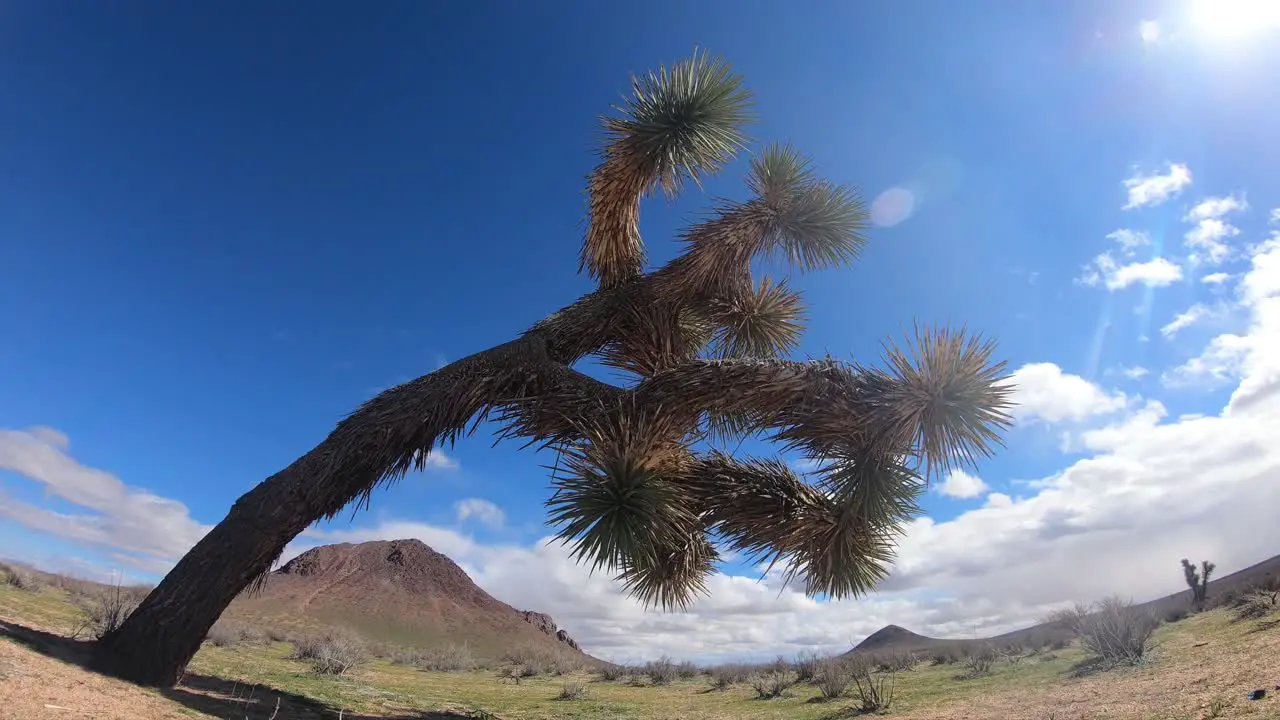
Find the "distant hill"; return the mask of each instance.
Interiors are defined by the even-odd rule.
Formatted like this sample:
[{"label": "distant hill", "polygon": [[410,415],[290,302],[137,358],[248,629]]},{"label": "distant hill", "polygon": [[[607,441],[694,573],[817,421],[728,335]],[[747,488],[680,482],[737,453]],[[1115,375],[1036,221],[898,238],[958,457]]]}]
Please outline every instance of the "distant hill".
[{"label": "distant hill", "polygon": [[[873,633],[844,654],[887,652],[885,651],[924,651],[953,648],[977,641],[1001,645],[1030,639],[1052,637],[1065,634],[1067,629],[1051,623],[1043,623],[994,637],[975,639],[943,639],[924,636],[895,625],[888,625]],[[1280,579],[1280,555],[1209,582],[1209,600],[1246,590],[1268,579]],[[1188,588],[1175,593],[1142,603],[1136,606],[1162,616],[1175,609],[1188,607],[1190,600]],[[1180,571],[1176,565],[1171,564],[1170,576],[1177,578]]]},{"label": "distant hill", "polygon": [[466,644],[479,657],[496,659],[512,648],[523,646],[558,652],[582,653],[577,643],[546,614],[510,607],[479,588],[455,562],[415,539],[320,546],[305,552],[271,573],[260,593],[245,592],[224,612],[223,619],[285,629],[332,627],[346,628],[369,638],[403,646],[422,647],[445,643]]}]

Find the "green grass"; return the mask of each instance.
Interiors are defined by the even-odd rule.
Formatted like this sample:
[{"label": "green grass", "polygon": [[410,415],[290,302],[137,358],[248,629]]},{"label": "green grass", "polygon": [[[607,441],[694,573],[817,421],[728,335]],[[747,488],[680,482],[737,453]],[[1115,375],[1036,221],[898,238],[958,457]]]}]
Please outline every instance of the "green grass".
[{"label": "green grass", "polygon": [[[716,692],[705,675],[659,687],[600,681],[589,675],[526,678],[519,683],[499,679],[495,672],[433,673],[376,659],[343,677],[318,676],[307,663],[289,659],[290,644],[281,642],[265,645],[203,646],[187,671],[254,687],[257,698],[270,698],[273,690],[306,697],[335,709],[373,715],[429,710],[450,711],[482,717],[549,719],[707,718],[816,720],[852,716],[856,701],[852,696],[821,703],[819,691],[809,685],[798,685],[781,698],[761,701],[747,684]],[[917,711],[965,705],[1010,692],[1034,697],[1075,687],[1088,698],[1098,678],[1073,678],[1070,670],[1085,654],[1072,646],[1046,662],[1039,656],[1026,657],[1015,665],[999,660],[989,675],[965,679],[963,663],[936,666],[924,661],[911,671],[897,673],[892,715],[909,715]],[[1257,633],[1252,623],[1233,623],[1226,611],[1214,611],[1161,627],[1157,635],[1158,647],[1149,666],[1109,671],[1105,683],[1151,683],[1167,669],[1196,668],[1187,655],[1212,640],[1216,659],[1246,650],[1261,637],[1273,638],[1277,633]],[[0,585],[0,614],[29,625],[70,631],[79,621],[79,611],[65,591],[50,586],[37,594]],[[585,700],[557,700],[563,684],[571,680],[587,681],[589,690]],[[1200,718],[1203,711],[1182,714],[1116,715],[1125,717]]]}]

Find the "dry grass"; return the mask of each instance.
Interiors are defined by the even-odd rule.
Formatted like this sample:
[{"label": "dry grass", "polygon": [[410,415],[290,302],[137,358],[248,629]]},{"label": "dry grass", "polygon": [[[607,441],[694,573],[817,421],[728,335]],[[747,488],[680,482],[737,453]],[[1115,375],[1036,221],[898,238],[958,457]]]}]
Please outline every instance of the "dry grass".
[{"label": "dry grass", "polygon": [[[854,686],[839,694],[808,683],[795,684],[780,696],[763,702],[748,684],[737,680],[711,693],[706,678],[676,679],[665,685],[592,682],[593,676],[580,673],[525,678],[520,684],[498,682],[493,671],[433,672],[374,658],[340,676],[316,674],[308,660],[290,660],[290,646],[277,642],[237,642],[220,647],[208,642],[192,662],[187,685],[165,695],[116,682],[35,652],[8,638],[0,637],[0,665],[6,677],[0,686],[0,716],[20,718],[243,718],[265,720],[278,697],[293,709],[277,718],[320,719],[318,711],[290,704],[290,696],[308,698],[347,717],[417,717],[426,710],[476,717],[483,711],[505,720],[600,719],[816,720],[852,716],[863,702]],[[1256,622],[1237,623],[1226,609],[1202,613],[1158,630],[1156,651],[1143,666],[1123,668],[1084,678],[1071,678],[1071,668],[1087,655],[1075,646],[1017,664],[995,663],[985,676],[959,681],[956,666],[922,664],[912,671],[894,675],[892,717],[925,720],[1045,720],[1049,718],[1135,720],[1199,720],[1216,707],[1219,717],[1266,718],[1279,707],[1273,697],[1256,703],[1244,699],[1247,691],[1276,684],[1274,657],[1280,656],[1280,629],[1259,631]],[[0,585],[0,618],[67,634],[81,616],[66,592],[51,585],[37,594]],[[590,688],[586,696],[569,702],[555,699],[573,682]],[[717,668],[707,674],[735,679],[742,668]],[[884,684],[888,674],[870,670],[864,678]],[[46,703],[71,710],[45,709]],[[835,699],[813,702],[830,694]]]}]

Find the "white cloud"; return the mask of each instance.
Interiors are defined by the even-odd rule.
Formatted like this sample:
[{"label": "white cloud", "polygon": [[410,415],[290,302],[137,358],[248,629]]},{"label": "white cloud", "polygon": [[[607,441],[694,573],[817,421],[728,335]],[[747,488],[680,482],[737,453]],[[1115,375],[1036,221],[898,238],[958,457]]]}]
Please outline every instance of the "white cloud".
[{"label": "white cloud", "polygon": [[1238,378],[1242,370],[1243,363],[1249,351],[1249,342],[1248,338],[1232,334],[1224,334],[1215,337],[1201,353],[1162,375],[1162,382],[1169,387],[1198,387],[1208,388],[1215,387]]},{"label": "white cloud", "polygon": [[980,478],[958,469],[952,469],[943,483],[938,486],[938,491],[945,496],[962,499],[967,499],[977,497],[988,490],[987,484]]},{"label": "white cloud", "polygon": [[1084,272],[1079,280],[1082,284],[1090,286],[1104,285],[1108,290],[1114,291],[1136,285],[1143,285],[1149,287],[1161,287],[1170,285],[1181,280],[1183,276],[1181,267],[1162,257],[1143,262],[1133,262],[1121,265],[1115,259],[1110,252],[1104,252],[1096,257],[1092,263],[1086,266]]},{"label": "white cloud", "polygon": [[1144,44],[1152,44],[1158,42],[1161,36],[1161,31],[1160,24],[1154,20],[1147,20],[1140,22],[1138,30],[1140,38]]},{"label": "white cloud", "polygon": [[1231,213],[1242,211],[1248,208],[1247,202],[1243,197],[1239,198],[1232,196],[1224,196],[1220,197],[1207,197],[1189,210],[1184,219],[1189,222],[1197,222],[1204,219],[1219,218]]},{"label": "white cloud", "polygon": [[1119,246],[1126,256],[1132,256],[1138,248],[1151,245],[1151,237],[1145,232],[1122,228],[1109,233],[1106,237],[1114,242]]},{"label": "white cloud", "polygon": [[1131,367],[1126,367],[1121,369],[1122,374],[1128,378],[1134,380],[1138,380],[1148,375],[1150,371],[1146,368],[1141,366],[1133,366]]},{"label": "white cloud", "polygon": [[1203,276],[1200,280],[1201,283],[1212,285],[1221,285],[1226,283],[1232,278],[1231,274],[1223,272],[1216,272]]},{"label": "white cloud", "polygon": [[1233,196],[1207,197],[1191,208],[1182,219],[1193,224],[1193,228],[1184,235],[1185,244],[1191,251],[1191,261],[1200,264],[1220,264],[1231,256],[1232,249],[1226,240],[1239,234],[1239,229],[1222,219],[1226,215],[1248,209],[1248,204],[1244,198]]},{"label": "white cloud", "polygon": [[1023,366],[1012,374],[1011,381],[1016,387],[1013,400],[1016,404],[1010,412],[1019,420],[1040,420],[1051,423],[1086,420],[1091,417],[1119,412],[1128,405],[1128,397],[1122,392],[1108,392],[1081,376],[1065,373],[1054,363],[1032,363]]},{"label": "white cloud", "polygon": [[1178,315],[1171,321],[1159,330],[1164,337],[1171,339],[1181,330],[1191,326],[1209,316],[1210,312],[1209,308],[1202,303],[1196,303]]},{"label": "white cloud", "polygon": [[[459,469],[460,465],[457,460],[445,454],[443,450],[437,448],[430,451],[427,455],[423,464],[424,469],[449,470]],[[414,459],[417,460],[417,454]]]},{"label": "white cloud", "polygon": [[1148,206],[1158,205],[1177,195],[1192,182],[1192,174],[1187,165],[1179,163],[1168,164],[1165,174],[1157,173],[1146,175],[1138,173],[1122,182],[1127,191],[1127,201],[1122,209],[1128,210]]},{"label": "white cloud", "polygon": [[467,498],[454,503],[455,516],[458,523],[462,523],[472,519],[492,528],[501,528],[505,523],[506,517],[502,509],[490,501],[479,498]]},{"label": "white cloud", "polygon": [[1219,264],[1230,258],[1233,250],[1226,240],[1239,234],[1238,228],[1218,218],[1207,218],[1200,221],[1184,235],[1184,243],[1191,251],[1191,259],[1193,263],[1214,265]]},{"label": "white cloud", "polygon": [[8,470],[43,486],[46,492],[90,512],[59,512],[20,500],[0,490],[0,516],[30,528],[91,545],[128,551],[116,559],[144,568],[158,560],[171,561],[179,557],[208,531],[209,527],[194,520],[183,503],[141,489],[129,487],[111,473],[83,466],[69,455],[69,441],[63,433],[47,428],[33,428],[28,430],[0,430],[0,470]]}]

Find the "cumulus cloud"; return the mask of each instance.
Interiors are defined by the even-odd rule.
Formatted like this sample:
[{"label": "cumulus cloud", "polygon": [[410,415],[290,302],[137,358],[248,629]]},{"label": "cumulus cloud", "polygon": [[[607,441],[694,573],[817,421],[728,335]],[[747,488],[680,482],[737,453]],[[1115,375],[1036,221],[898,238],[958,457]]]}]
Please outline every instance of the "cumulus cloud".
[{"label": "cumulus cloud", "polygon": [[1188,166],[1180,163],[1172,163],[1166,166],[1165,172],[1148,174],[1137,173],[1122,182],[1127,191],[1127,201],[1122,209],[1129,210],[1142,207],[1158,205],[1180,194],[1192,181],[1192,175]]},{"label": "cumulus cloud", "polygon": [[1223,219],[1226,215],[1247,209],[1248,205],[1243,197],[1225,196],[1206,198],[1191,208],[1183,219],[1194,226],[1184,236],[1184,243],[1191,252],[1190,258],[1193,263],[1214,265],[1222,263],[1231,257],[1233,252],[1228,240],[1238,235],[1240,230]]},{"label": "cumulus cloud", "polygon": [[479,498],[467,498],[454,503],[455,516],[458,523],[462,523],[473,520],[492,528],[500,528],[505,524],[506,516],[502,509],[490,501]]},{"label": "cumulus cloud", "polygon": [[1106,237],[1114,242],[1126,256],[1132,256],[1138,248],[1151,245],[1151,238],[1146,232],[1122,228],[1109,233]]},{"label": "cumulus cloud", "polygon": [[94,546],[123,550],[116,560],[144,569],[169,562],[179,557],[208,531],[209,527],[194,520],[183,503],[141,489],[129,487],[117,477],[105,471],[84,466],[69,455],[70,443],[66,436],[55,430],[37,427],[26,430],[0,430],[0,469],[11,471],[42,486],[46,492],[87,512],[59,512],[18,499],[0,491],[0,516],[24,526]]},{"label": "cumulus cloud", "polygon": [[1221,272],[1217,272],[1208,274],[1200,278],[1200,283],[1211,285],[1221,285],[1227,283],[1232,277],[1229,273]]},{"label": "cumulus cloud", "polygon": [[1131,367],[1125,367],[1121,369],[1121,373],[1126,377],[1133,380],[1138,380],[1148,375],[1150,371],[1146,368],[1142,366],[1133,366]]},{"label": "cumulus cloud", "polygon": [[1021,367],[1012,374],[1011,382],[1017,386],[1012,400],[1016,403],[1011,412],[1018,420],[1038,420],[1052,423],[1084,420],[1092,417],[1119,412],[1127,406],[1129,399],[1123,392],[1107,392],[1096,384],[1078,375],[1065,373],[1054,363],[1031,363]]},{"label": "cumulus cloud", "polygon": [[1164,287],[1179,281],[1183,278],[1182,268],[1165,258],[1161,257],[1141,262],[1118,263],[1109,251],[1096,256],[1093,262],[1086,266],[1079,282],[1088,286],[1102,285],[1112,291],[1123,289],[1135,285],[1141,285],[1149,287]]},{"label": "cumulus cloud", "polygon": [[952,498],[967,499],[977,497],[988,490],[988,486],[981,478],[958,469],[953,469],[938,487],[938,491],[942,494]]}]

